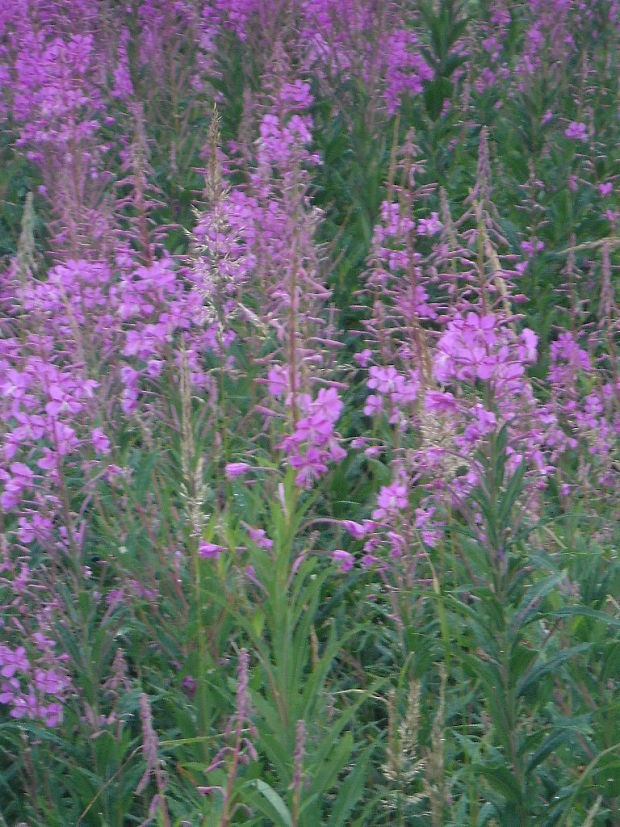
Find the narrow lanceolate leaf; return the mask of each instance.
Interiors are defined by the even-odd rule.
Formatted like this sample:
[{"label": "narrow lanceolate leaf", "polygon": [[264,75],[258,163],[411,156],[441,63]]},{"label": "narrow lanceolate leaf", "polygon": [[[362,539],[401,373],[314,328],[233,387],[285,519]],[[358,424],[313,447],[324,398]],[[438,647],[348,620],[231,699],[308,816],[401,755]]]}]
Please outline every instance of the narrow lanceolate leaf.
[{"label": "narrow lanceolate leaf", "polygon": [[540,613],[540,609],[545,597],[553,592],[557,587],[565,578],[561,573],[544,578],[526,590],[521,602],[515,611],[515,617],[511,625],[514,631],[516,632],[535,619]]},{"label": "narrow lanceolate leaf", "polygon": [[526,469],[526,465],[525,460],[522,460],[513,474],[503,495],[500,500],[498,514],[498,525],[503,529],[509,522],[509,518],[517,498],[521,492]]},{"label": "narrow lanceolate leaf", "polygon": [[365,754],[363,758],[357,762],[352,770],[340,786],[338,793],[331,810],[330,819],[330,824],[334,827],[345,827],[348,823],[349,816],[356,803],[364,796],[365,788],[364,782],[368,769],[368,763],[370,756]]},{"label": "narrow lanceolate leaf", "polygon": [[570,606],[547,612],[545,614],[551,617],[586,617],[600,622],[613,628],[620,629],[620,618],[604,612],[598,611],[586,606]]},{"label": "narrow lanceolate leaf", "polygon": [[541,745],[531,757],[528,762],[526,770],[529,774],[538,766],[550,755],[564,743],[572,737],[570,730],[565,729],[561,729],[550,733]]},{"label": "narrow lanceolate leaf", "polygon": [[260,779],[255,779],[250,783],[258,792],[264,800],[261,804],[260,798],[255,799],[259,808],[266,815],[276,820],[273,822],[281,827],[292,827],[292,816],[286,804],[279,794],[268,784],[264,781]]},{"label": "narrow lanceolate leaf", "polygon": [[513,773],[508,767],[498,766],[488,766],[480,764],[474,766],[474,771],[487,781],[494,790],[498,792],[513,805],[521,806],[523,800],[521,790],[518,782]]},{"label": "narrow lanceolate leaf", "polygon": [[537,661],[520,680],[517,685],[517,696],[522,695],[544,677],[569,661],[575,656],[581,652],[587,651],[591,645],[587,643],[583,643],[568,648],[557,653],[546,660],[538,659]]}]

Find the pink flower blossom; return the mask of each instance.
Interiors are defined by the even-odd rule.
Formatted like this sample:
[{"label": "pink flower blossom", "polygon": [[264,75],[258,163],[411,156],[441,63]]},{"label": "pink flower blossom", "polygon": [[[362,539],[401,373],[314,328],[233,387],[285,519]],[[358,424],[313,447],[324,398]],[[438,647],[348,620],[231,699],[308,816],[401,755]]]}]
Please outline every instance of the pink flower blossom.
[{"label": "pink flower blossom", "polygon": [[288,372],[286,368],[277,364],[268,371],[268,385],[269,393],[273,396],[283,396],[288,390]]},{"label": "pink flower blossom", "polygon": [[397,481],[388,486],[384,486],[380,489],[377,500],[378,508],[373,511],[372,516],[374,520],[379,520],[390,517],[394,517],[401,511],[407,508],[408,502],[408,494],[406,485]]},{"label": "pink flower blossom", "polygon": [[370,395],[366,400],[364,405],[363,412],[366,416],[374,416],[381,412],[383,405],[383,400],[380,396],[374,395]]},{"label": "pink flower blossom", "polygon": [[219,558],[220,554],[225,551],[224,547],[220,545],[205,541],[201,541],[199,545],[198,554],[204,559],[215,559]]},{"label": "pink flower blossom", "polygon": [[103,454],[109,453],[110,449],[110,441],[101,428],[94,428],[91,435],[92,444],[96,453]]},{"label": "pink flower blossom", "polygon": [[586,141],[587,139],[587,129],[585,124],[581,122],[572,121],[564,132],[565,136],[573,140]]},{"label": "pink flower blossom", "polygon": [[247,472],[252,470],[252,466],[250,464],[242,462],[231,462],[226,464],[225,469],[225,473],[228,478],[234,478],[245,475]]},{"label": "pink flower blossom", "polygon": [[354,354],[353,359],[358,363],[360,367],[365,368],[369,363],[372,356],[372,351],[366,348],[360,352]]},{"label": "pink flower blossom", "polygon": [[354,558],[352,554],[344,550],[337,549],[332,552],[332,559],[340,563],[339,567],[342,572],[347,572],[351,570],[353,566],[354,562]]},{"label": "pink flower blossom", "polygon": [[268,550],[273,547],[273,542],[266,534],[265,530],[255,528],[246,524],[245,524],[250,540],[256,544],[260,548]]},{"label": "pink flower blossom", "polygon": [[372,366],[369,370],[369,378],[367,382],[367,386],[372,389],[376,389],[381,393],[391,393],[396,389],[398,380],[402,378],[396,369],[391,365],[386,367],[376,366]]},{"label": "pink flower blossom", "polygon": [[429,236],[435,235],[441,231],[443,225],[439,219],[437,212],[432,212],[430,218],[426,219],[419,219],[417,227],[417,234]]},{"label": "pink flower blossom", "polygon": [[7,678],[12,678],[17,671],[25,672],[29,672],[29,662],[24,647],[18,647],[14,652],[7,646],[0,645],[0,676]]},{"label": "pink flower blossom", "polygon": [[372,525],[367,521],[363,524],[350,520],[343,520],[341,523],[342,527],[350,533],[355,539],[360,539],[366,535],[370,529]]},{"label": "pink flower blossom", "polygon": [[334,430],[334,425],[340,414],[343,404],[335,388],[322,388],[315,399],[300,397],[300,408],[305,416],[297,422],[294,432],[282,441],[281,446],[290,457],[289,462],[298,472],[296,479],[298,484],[303,487],[310,487],[314,481],[327,471],[327,462],[338,461],[345,457],[346,453],[338,443]]},{"label": "pink flower blossom", "polygon": [[521,242],[520,247],[528,256],[532,257],[535,253],[543,250],[545,246],[543,241],[538,240],[534,239],[533,241],[525,241]]}]

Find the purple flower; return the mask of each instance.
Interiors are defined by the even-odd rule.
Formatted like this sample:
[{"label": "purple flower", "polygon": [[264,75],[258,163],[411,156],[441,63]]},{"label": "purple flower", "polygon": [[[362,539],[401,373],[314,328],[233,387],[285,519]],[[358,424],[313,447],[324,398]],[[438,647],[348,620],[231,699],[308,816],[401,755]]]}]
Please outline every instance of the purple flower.
[{"label": "purple flower", "polygon": [[65,677],[51,670],[45,670],[38,668],[35,671],[34,684],[38,691],[45,694],[55,695],[59,695],[66,686],[67,682]]},{"label": "purple flower", "polygon": [[398,380],[402,378],[396,369],[392,366],[383,367],[379,366],[372,366],[369,370],[369,379],[366,385],[371,389],[375,389],[380,393],[388,394],[396,390]]},{"label": "purple flower", "polygon": [[353,358],[362,368],[366,367],[372,357],[372,353],[370,349],[365,349],[360,352],[355,354],[354,354]]},{"label": "purple flower", "polygon": [[576,122],[572,121],[564,132],[565,136],[573,140],[587,141],[587,132],[586,125],[581,122]]},{"label": "purple flower", "polygon": [[103,454],[109,453],[110,449],[110,441],[101,428],[94,428],[91,435],[92,444],[96,453]]},{"label": "purple flower", "polygon": [[43,706],[39,708],[39,713],[46,725],[51,728],[58,726],[63,721],[63,712],[61,704],[57,703],[53,703],[43,707]]},{"label": "purple flower", "polygon": [[154,359],[150,359],[147,363],[147,367],[146,369],[149,376],[153,378],[157,378],[161,374],[163,367],[164,363],[162,360]]},{"label": "purple flower", "polygon": [[379,413],[382,409],[383,405],[383,401],[382,397],[375,395],[370,395],[366,400],[364,405],[363,412],[367,416],[373,416]]},{"label": "purple flower", "polygon": [[181,688],[188,694],[191,699],[194,696],[198,686],[197,680],[191,675],[187,675],[183,680],[181,684]]},{"label": "purple flower", "polygon": [[13,706],[10,712],[10,716],[16,719],[21,719],[25,717],[33,719],[37,718],[40,712],[40,708],[32,688],[31,687],[29,695],[15,695],[12,700]]},{"label": "purple flower", "polygon": [[357,522],[350,520],[342,520],[341,523],[342,527],[351,534],[354,538],[359,539],[365,536],[368,531],[368,526],[363,525]]},{"label": "purple flower", "polygon": [[437,212],[432,212],[430,218],[426,219],[421,219],[418,221],[417,230],[418,235],[424,235],[431,236],[436,234],[441,231],[443,225],[439,220]]},{"label": "purple flower", "polygon": [[350,571],[353,567],[354,559],[353,555],[348,552],[344,550],[339,549],[332,552],[332,559],[341,563],[339,567],[341,571],[346,572]]},{"label": "purple flower", "polygon": [[0,675],[6,678],[12,678],[17,671],[26,672],[29,670],[29,662],[24,647],[20,647],[14,651],[5,646],[0,646]]},{"label": "purple flower", "polygon": [[3,682],[0,686],[0,703],[5,704],[12,704],[19,693],[20,687],[19,680],[13,678],[7,682]]},{"label": "purple flower", "polygon": [[287,392],[288,388],[288,371],[282,366],[276,365],[269,370],[268,375],[268,385],[269,393],[273,396],[281,396]]},{"label": "purple flower", "polygon": [[326,456],[325,452],[321,451],[315,447],[311,447],[303,454],[298,454],[291,457],[290,462],[291,466],[299,471],[296,476],[296,481],[299,486],[305,488],[310,488],[313,482],[328,470],[324,460]]},{"label": "purple flower", "polygon": [[537,360],[537,350],[538,336],[530,328],[524,328],[520,337],[523,347],[522,355],[525,361],[533,363]]},{"label": "purple flower", "polygon": [[454,413],[457,409],[457,403],[453,394],[449,392],[443,392],[430,390],[427,393],[424,400],[427,410],[440,412],[441,413]]},{"label": "purple flower", "polygon": [[245,523],[250,539],[260,548],[268,550],[273,547],[273,541],[267,537],[266,532],[262,529],[258,529],[248,525]]},{"label": "purple flower", "polygon": [[373,519],[378,520],[396,515],[407,507],[408,503],[408,496],[406,484],[396,481],[389,486],[383,486],[380,490],[377,500],[378,507],[372,514]]},{"label": "purple flower", "polygon": [[520,247],[528,256],[532,257],[535,253],[543,250],[545,246],[543,242],[535,239],[532,241],[525,241],[521,242]]},{"label": "purple flower", "polygon": [[205,541],[201,541],[199,545],[198,553],[201,558],[206,559],[218,559],[221,553],[225,551],[224,547],[220,545]]},{"label": "purple flower", "polygon": [[246,463],[242,462],[232,462],[226,464],[225,469],[226,476],[231,479],[237,477],[242,476],[252,469],[252,466]]},{"label": "purple flower", "polygon": [[292,467],[298,470],[296,481],[299,486],[307,488],[327,470],[327,462],[342,460],[347,454],[338,443],[333,427],[341,412],[343,405],[335,388],[322,388],[314,401],[307,395],[299,397],[299,408],[305,415],[296,425],[294,432],[282,441],[281,446],[290,457],[289,461]]},{"label": "purple flower", "polygon": [[34,485],[34,474],[28,466],[21,462],[14,462],[9,466],[10,475],[3,472],[3,477],[5,481],[5,489],[3,493],[0,497],[0,503],[4,509],[8,510],[15,507],[20,501],[22,493],[27,490],[32,489]]},{"label": "purple flower", "polygon": [[10,470],[13,477],[22,487],[32,487],[32,483],[34,475],[31,469],[23,463],[19,462],[15,462],[10,465]]}]

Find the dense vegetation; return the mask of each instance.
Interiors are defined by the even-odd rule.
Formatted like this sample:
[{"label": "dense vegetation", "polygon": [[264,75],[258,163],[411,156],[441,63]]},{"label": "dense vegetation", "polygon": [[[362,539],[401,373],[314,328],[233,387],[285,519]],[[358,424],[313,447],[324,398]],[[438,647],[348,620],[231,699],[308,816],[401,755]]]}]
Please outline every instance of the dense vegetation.
[{"label": "dense vegetation", "polygon": [[620,638],[617,255],[619,244],[618,0],[4,0],[0,13],[0,826],[271,825],[620,826]]}]

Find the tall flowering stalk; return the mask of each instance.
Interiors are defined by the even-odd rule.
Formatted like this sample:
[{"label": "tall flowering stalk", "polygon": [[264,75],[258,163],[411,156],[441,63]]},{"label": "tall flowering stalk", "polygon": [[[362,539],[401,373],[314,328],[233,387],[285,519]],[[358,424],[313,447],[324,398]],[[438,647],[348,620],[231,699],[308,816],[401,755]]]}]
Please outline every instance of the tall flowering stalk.
[{"label": "tall flowering stalk", "polygon": [[[285,52],[280,50],[272,73],[269,77],[270,105],[260,120],[255,163],[250,171],[247,190],[237,193],[234,200],[242,209],[247,223],[243,230],[254,272],[254,284],[248,284],[249,301],[260,310],[261,331],[271,331],[267,340],[269,368],[266,379],[269,396],[267,411],[272,410],[273,400],[282,400],[283,412],[274,412],[277,418],[283,415],[290,433],[280,444],[296,471],[298,484],[306,488],[327,469],[328,461],[343,458],[334,429],[341,407],[335,383],[326,371],[331,352],[337,345],[325,307],[331,295],[322,278],[321,263],[313,238],[319,215],[309,199],[309,169],[320,161],[310,150],[312,119],[306,112],[312,101],[309,84],[300,79],[290,79]],[[332,385],[313,395],[317,383]]]},{"label": "tall flowering stalk", "polygon": [[304,777],[303,764],[305,755],[307,732],[306,726],[304,720],[299,720],[296,725],[295,749],[294,754],[294,775],[290,787],[293,791],[293,797],[292,820],[293,827],[297,827],[299,822],[300,800]]},{"label": "tall flowering stalk", "polygon": [[152,712],[148,696],[143,693],[140,696],[140,714],[143,730],[143,753],[146,765],[145,771],[135,791],[139,794],[145,790],[151,777],[155,779],[158,793],[153,797],[149,810],[149,816],[144,824],[148,824],[156,814],[160,814],[165,827],[170,827],[171,823],[165,799],[166,780],[161,761],[158,755],[158,742],[157,735],[153,726]]},{"label": "tall flowering stalk", "polygon": [[120,233],[121,239],[133,241],[142,263],[147,267],[152,264],[156,256],[156,251],[162,247],[162,239],[165,234],[162,227],[154,227],[153,210],[164,205],[161,199],[162,193],[155,188],[152,182],[153,172],[149,159],[150,153],[145,129],[143,108],[138,102],[131,102],[131,109],[134,134],[130,144],[124,152],[123,171],[127,175],[116,182],[116,186],[127,190],[127,194],[117,199],[116,209],[122,214],[128,214],[127,222],[130,227]]},{"label": "tall flowering stalk", "polygon": [[[488,142],[482,131],[477,180],[469,207],[455,223],[442,196],[442,220],[436,211],[416,219],[412,205],[424,202],[433,195],[432,187],[419,186],[412,198],[412,182],[423,173],[423,165],[415,157],[418,149],[410,141],[397,168],[402,173],[391,189],[393,200],[382,205],[382,221],[376,230],[366,295],[372,298],[372,314],[366,324],[366,343],[376,343],[376,364],[368,366],[369,391],[363,413],[377,420],[385,417],[392,428],[391,458],[394,470],[393,484],[382,487],[371,520],[364,525],[350,527],[354,537],[365,538],[363,565],[383,565],[375,550],[387,547],[393,566],[402,569],[405,582],[411,585],[417,560],[438,543],[451,511],[455,509],[476,520],[476,510],[470,513],[468,498],[480,479],[476,455],[495,431],[506,424],[510,431],[508,468],[512,474],[523,460],[539,479],[548,473],[543,431],[536,426],[534,394],[524,371],[536,358],[537,335],[527,328],[517,333],[510,301],[511,273],[502,265],[495,246],[503,240],[497,226],[492,199]],[[368,365],[374,354],[367,348],[359,362]],[[412,492],[417,506],[412,509]]]},{"label": "tall flowering stalk", "polygon": [[225,735],[230,740],[230,744],[220,749],[206,771],[207,774],[221,767],[226,767],[226,786],[199,786],[197,790],[205,795],[218,791],[223,796],[223,806],[219,824],[224,827],[230,824],[235,813],[242,805],[235,801],[235,785],[241,765],[258,758],[251,736],[256,735],[252,720],[248,687],[249,675],[249,652],[243,648],[239,653],[237,688],[236,692],[235,711],[227,726]]},{"label": "tall flowering stalk", "polygon": [[19,129],[18,144],[24,148],[30,161],[38,166],[43,179],[40,192],[48,200],[54,214],[53,230],[56,252],[75,257],[106,247],[111,228],[109,218],[102,206],[102,196],[109,180],[104,161],[111,147],[103,139],[102,126],[105,118],[104,83],[98,64],[97,44],[92,34],[76,25],[71,33],[57,29],[59,21],[66,22],[65,14],[75,22],[78,8],[53,8],[42,18],[46,21],[40,25],[34,4],[24,3],[22,11],[15,14],[8,27],[11,115]]}]

